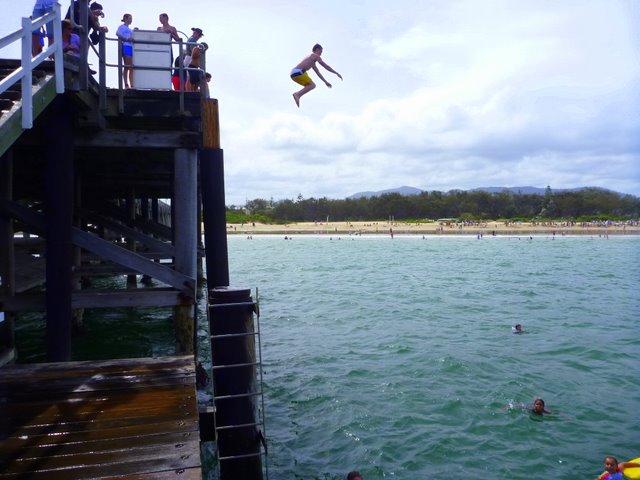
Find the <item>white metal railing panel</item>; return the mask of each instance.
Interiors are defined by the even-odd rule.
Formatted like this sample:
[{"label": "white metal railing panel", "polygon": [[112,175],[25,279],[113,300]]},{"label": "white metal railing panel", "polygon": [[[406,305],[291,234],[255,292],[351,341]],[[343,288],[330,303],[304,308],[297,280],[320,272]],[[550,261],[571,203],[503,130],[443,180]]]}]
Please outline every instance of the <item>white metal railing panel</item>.
[{"label": "white metal railing panel", "polygon": [[[63,53],[61,33],[61,24],[62,20],[60,3],[55,3],[53,11],[33,20],[27,17],[22,18],[21,29],[0,39],[0,49],[21,40],[21,66],[0,82],[0,95],[21,80],[22,108],[22,127],[26,129],[33,128],[33,109],[32,90],[33,70],[52,55],[54,56],[56,90],[57,94],[64,93]],[[53,22],[54,30],[54,42],[46,47],[40,54],[32,59],[32,32],[49,22]]]}]

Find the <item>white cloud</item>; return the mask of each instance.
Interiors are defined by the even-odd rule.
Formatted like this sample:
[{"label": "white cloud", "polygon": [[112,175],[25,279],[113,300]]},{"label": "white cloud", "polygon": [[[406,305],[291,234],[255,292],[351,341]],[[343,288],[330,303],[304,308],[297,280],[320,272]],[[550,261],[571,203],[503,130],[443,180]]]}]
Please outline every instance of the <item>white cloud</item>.
[{"label": "white cloud", "polygon": [[[637,108],[640,102],[640,4],[635,0],[482,0],[452,0],[347,2],[332,0],[313,4],[311,16],[308,2],[261,2],[249,0],[227,3],[192,0],[190,9],[168,10],[172,23],[184,31],[200,25],[211,48],[207,65],[213,73],[212,93],[219,98],[228,203],[242,203],[245,198],[293,198],[298,195],[342,197],[358,191],[383,189],[403,185],[443,190],[501,184],[564,187],[596,185],[640,195],[640,122]],[[289,71],[316,41],[325,44],[325,60],[344,75],[344,83],[326,74],[335,87],[329,91],[321,83],[296,107],[290,95],[299,87],[287,78]],[[122,12],[129,11],[140,28],[156,28],[158,6],[149,0],[109,0],[106,20],[114,32]],[[0,18],[0,36],[10,32],[7,20],[28,13],[29,8],[12,1],[8,14]]]}]

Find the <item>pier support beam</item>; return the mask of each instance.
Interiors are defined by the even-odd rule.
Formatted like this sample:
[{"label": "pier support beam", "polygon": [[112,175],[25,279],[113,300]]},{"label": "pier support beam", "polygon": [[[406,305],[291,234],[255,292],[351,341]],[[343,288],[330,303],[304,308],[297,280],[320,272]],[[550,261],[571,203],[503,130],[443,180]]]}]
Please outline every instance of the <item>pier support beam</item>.
[{"label": "pier support beam", "polygon": [[[81,332],[84,326],[84,308],[73,309],[72,328],[74,332]],[[80,175],[76,174],[75,189],[75,207],[79,209],[82,207],[82,188]],[[73,246],[73,264],[76,269],[82,267],[82,249],[77,246]],[[73,285],[72,287],[75,292],[82,290],[82,278],[76,275],[73,279]],[[82,219],[78,218],[74,220],[74,226],[79,229],[83,229],[83,223]]]},{"label": "pier support beam", "polygon": [[205,246],[206,271],[207,284],[209,289],[216,287],[229,285],[229,275],[226,221],[226,214],[224,182],[223,149],[205,149],[200,152],[200,161],[202,194]]},{"label": "pier support beam", "polygon": [[226,212],[224,182],[224,165],[223,150],[221,150],[218,104],[216,99],[202,101],[203,140],[203,148],[200,152],[200,172],[205,244],[205,250],[207,286],[211,289],[216,287],[229,285],[229,274],[226,223]]},{"label": "pier support beam", "polygon": [[[131,225],[135,225],[136,213],[136,201],[135,192],[131,189],[126,200],[127,215]],[[128,274],[127,277],[127,289],[133,289],[137,288],[137,274]],[[134,238],[128,237],[126,240],[128,249],[133,252],[136,252],[136,242]]]},{"label": "pier support beam", "polygon": [[185,304],[174,308],[174,320],[176,339],[176,354],[192,354],[194,350],[195,329],[194,320],[197,274],[197,257],[196,253],[198,244],[197,237],[198,228],[197,211],[197,150],[179,149],[175,151],[174,174],[174,198],[172,204],[175,215],[172,222],[175,248],[175,270],[193,279],[193,290],[184,295]]},{"label": "pier support beam", "polygon": [[[14,235],[13,220],[8,216],[0,215],[0,294],[5,297],[12,297],[15,293],[15,282]],[[4,311],[0,304],[0,366],[13,361],[16,357],[15,344],[15,334],[14,313]],[[11,149],[0,158],[0,199],[10,201],[12,200],[13,164],[13,155]]]},{"label": "pier support beam", "polygon": [[47,361],[52,362],[71,360],[72,307],[72,270],[73,260],[71,234],[72,228],[74,193],[74,159],[73,108],[63,95],[58,95],[48,109],[48,124],[45,136],[47,165],[46,172],[45,202],[46,216],[46,282],[47,324],[46,333]]}]

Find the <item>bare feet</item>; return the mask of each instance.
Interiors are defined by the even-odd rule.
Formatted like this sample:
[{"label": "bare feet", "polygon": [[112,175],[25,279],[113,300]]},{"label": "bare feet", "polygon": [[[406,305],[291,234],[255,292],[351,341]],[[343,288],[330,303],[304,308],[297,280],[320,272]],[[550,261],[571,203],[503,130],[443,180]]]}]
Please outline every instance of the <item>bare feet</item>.
[{"label": "bare feet", "polygon": [[300,106],[299,101],[299,95],[298,97],[296,93],[294,93],[293,96],[295,102],[298,108]]}]

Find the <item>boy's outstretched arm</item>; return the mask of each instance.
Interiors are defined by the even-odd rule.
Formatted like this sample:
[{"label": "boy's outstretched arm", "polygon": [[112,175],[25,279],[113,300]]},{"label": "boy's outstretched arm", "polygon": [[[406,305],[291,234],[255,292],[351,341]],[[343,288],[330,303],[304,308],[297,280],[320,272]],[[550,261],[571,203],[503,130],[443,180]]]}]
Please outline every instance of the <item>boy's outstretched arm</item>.
[{"label": "boy's outstretched arm", "polygon": [[312,68],[318,76],[325,84],[328,88],[332,88],[332,85],[324,78],[315,64],[312,67]]},{"label": "boy's outstretched arm", "polygon": [[325,69],[337,75],[341,80],[343,79],[341,75],[331,67],[327,64],[320,58],[319,57],[318,61]]}]

